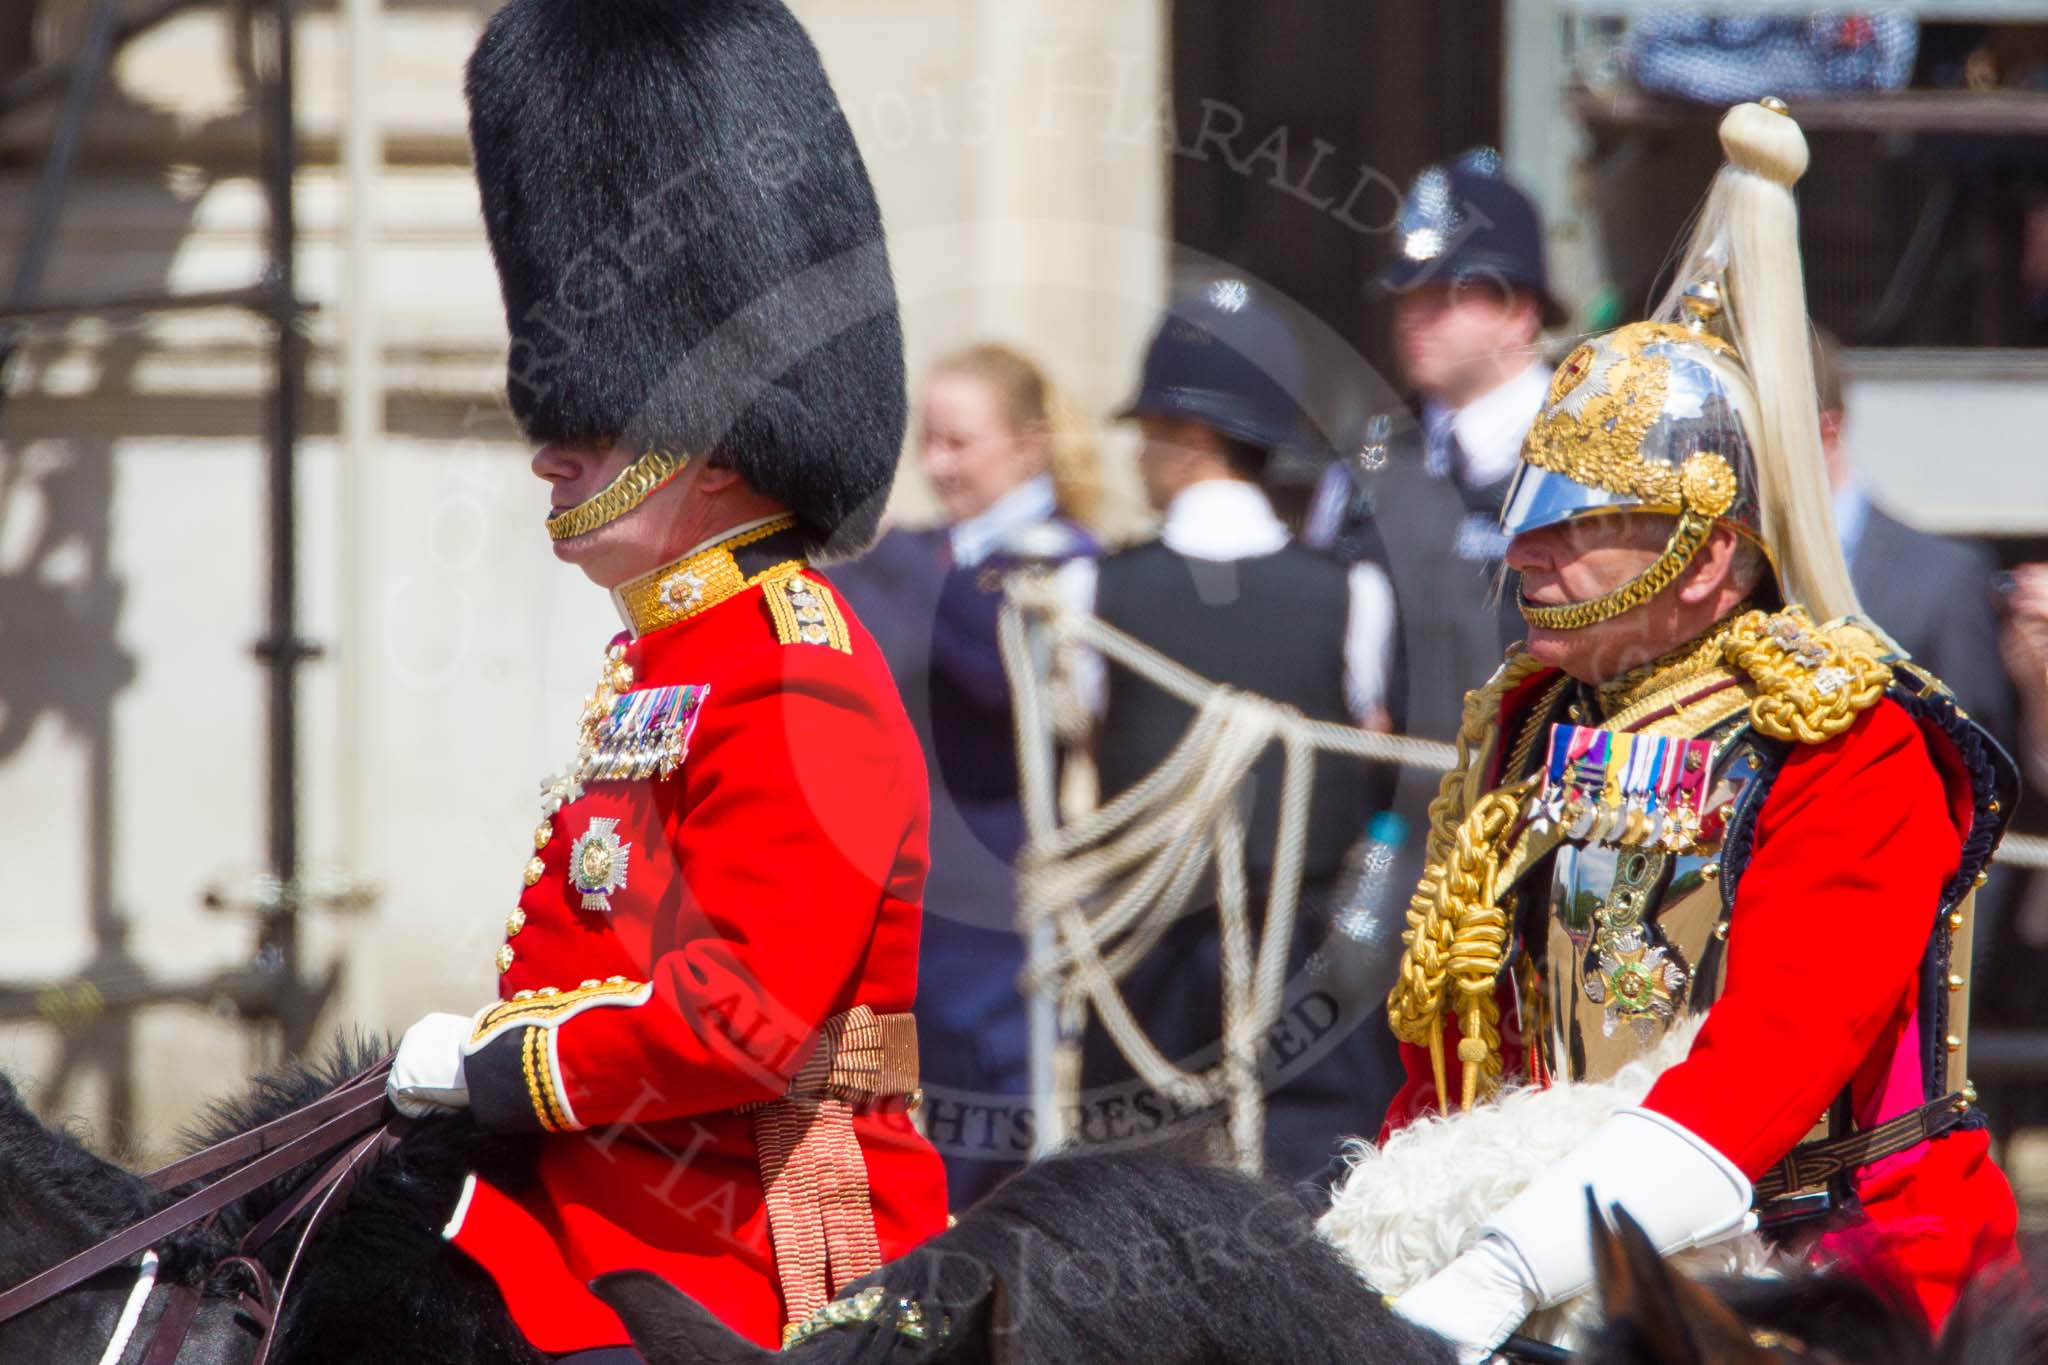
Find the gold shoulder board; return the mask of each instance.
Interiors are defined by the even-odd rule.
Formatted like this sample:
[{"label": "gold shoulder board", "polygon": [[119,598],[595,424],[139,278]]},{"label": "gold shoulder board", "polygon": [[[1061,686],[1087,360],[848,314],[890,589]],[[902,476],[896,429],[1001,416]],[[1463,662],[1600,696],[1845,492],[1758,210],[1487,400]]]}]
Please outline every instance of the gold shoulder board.
[{"label": "gold shoulder board", "polygon": [[830,591],[821,583],[802,574],[794,574],[764,583],[765,597],[779,642],[786,645],[801,644],[826,646],[848,654],[852,652],[846,620]]},{"label": "gold shoulder board", "polygon": [[1817,627],[1803,608],[1793,606],[1777,613],[1752,612],[1738,620],[1723,641],[1727,662],[1749,678],[1755,692],[1749,709],[1753,726],[1762,734],[1780,740],[1808,744],[1824,743],[1849,729],[1861,713],[1877,703],[1892,680],[1892,668],[1878,656],[1884,647],[1877,635],[1849,620]]}]

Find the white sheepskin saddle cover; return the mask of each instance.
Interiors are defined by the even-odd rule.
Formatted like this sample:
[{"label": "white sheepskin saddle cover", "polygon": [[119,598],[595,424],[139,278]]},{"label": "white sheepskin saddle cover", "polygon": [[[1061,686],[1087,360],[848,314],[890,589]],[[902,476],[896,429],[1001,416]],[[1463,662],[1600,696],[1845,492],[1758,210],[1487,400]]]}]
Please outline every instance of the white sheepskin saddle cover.
[{"label": "white sheepskin saddle cover", "polygon": [[[1687,1055],[1699,1023],[1695,1021],[1672,1030],[1654,1049],[1607,1081],[1511,1090],[1467,1113],[1418,1120],[1393,1134],[1383,1148],[1359,1139],[1346,1147],[1349,1169],[1317,1227],[1321,1236],[1345,1254],[1368,1285],[1396,1297],[1444,1267],[1476,1239],[1478,1228],[1551,1164],[1562,1158],[1619,1108],[1640,1103],[1658,1075]],[[1760,1238],[1750,1235],[1678,1255],[1673,1263],[1694,1275],[1770,1273],[1770,1252]],[[1575,1345],[1578,1326],[1597,1319],[1597,1306],[1589,1295],[1533,1317],[1523,1330],[1528,1335],[1565,1345]]]}]

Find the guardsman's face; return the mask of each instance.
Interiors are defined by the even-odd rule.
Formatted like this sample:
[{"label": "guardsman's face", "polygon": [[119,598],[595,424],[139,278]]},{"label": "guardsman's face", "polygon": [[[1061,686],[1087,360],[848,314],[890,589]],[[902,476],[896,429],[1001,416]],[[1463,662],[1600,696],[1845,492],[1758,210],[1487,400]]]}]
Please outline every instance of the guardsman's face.
[{"label": "guardsman's face", "polygon": [[[704,538],[701,510],[693,494],[705,464],[694,459],[632,512],[586,534],[552,543],[556,557],[581,569],[600,587],[613,588],[680,556]],[[623,446],[552,444],[542,447],[531,459],[532,472],[549,484],[551,517],[596,495],[632,461],[636,452]]]},{"label": "guardsman's face", "polygon": [[[1554,606],[1593,600],[1629,582],[1656,561],[1668,542],[1674,524],[1671,517],[1619,513],[1585,517],[1522,533],[1511,541],[1504,557],[1507,568],[1519,574],[1521,592],[1533,605]],[[1685,642],[1669,612],[1675,584],[1650,601],[1608,621],[1570,631],[1527,627],[1527,646],[1538,661],[1588,683],[1602,683]]]},{"label": "guardsman's face", "polygon": [[1044,432],[1017,430],[996,387],[980,377],[941,369],[925,380],[919,412],[919,457],[950,524],[960,522],[985,511],[1004,495],[1045,471],[1049,459]]}]

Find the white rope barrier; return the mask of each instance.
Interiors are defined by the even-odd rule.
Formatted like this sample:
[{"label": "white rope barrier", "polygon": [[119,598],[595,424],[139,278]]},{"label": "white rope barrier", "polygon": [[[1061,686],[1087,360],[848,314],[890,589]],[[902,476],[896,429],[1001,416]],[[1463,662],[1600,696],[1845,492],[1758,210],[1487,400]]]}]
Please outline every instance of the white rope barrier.
[{"label": "white rope barrier", "polygon": [[2002,842],[1994,860],[1997,865],[2037,869],[2048,868],[2048,838],[2022,835],[2007,835]]},{"label": "white rope barrier", "polygon": [[[1298,904],[1316,757],[1323,753],[1437,772],[1454,766],[1452,744],[1311,719],[1290,706],[1210,681],[1089,613],[1076,612],[1060,600],[1050,573],[1011,575],[999,624],[999,645],[1012,690],[1027,841],[1018,861],[1020,925],[1032,947],[1024,981],[1034,1001],[1034,1084],[1040,1149],[1058,1146],[1079,1093],[1078,1037],[1091,1008],[1142,1082],[1186,1109],[1229,1104],[1229,1137],[1236,1165],[1256,1174],[1261,1161],[1265,1101],[1258,1077],[1258,1045],[1278,1019]],[[1079,737],[1088,729],[1063,663],[1077,650],[1090,650],[1186,703],[1196,714],[1178,743],[1151,773],[1104,805],[1059,822],[1057,737]],[[1221,1057],[1200,1073],[1186,1071],[1162,1055],[1132,1014],[1117,984],[1152,950],[1212,870],[1220,925],[1223,973]],[[1261,755],[1277,742],[1284,754],[1278,826],[1264,918],[1253,933],[1245,865],[1242,791]],[[2048,868],[2048,839],[2013,835],[2004,840],[1996,861],[2012,867]],[[1055,1051],[1048,1066],[1035,1055],[1049,1042]]]}]

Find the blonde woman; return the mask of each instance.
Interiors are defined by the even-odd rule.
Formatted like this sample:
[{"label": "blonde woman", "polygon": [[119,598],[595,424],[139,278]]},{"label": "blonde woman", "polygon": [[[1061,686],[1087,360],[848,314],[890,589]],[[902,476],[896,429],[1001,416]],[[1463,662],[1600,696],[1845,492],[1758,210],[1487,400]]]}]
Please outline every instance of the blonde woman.
[{"label": "blonde woman", "polygon": [[1009,691],[995,641],[1002,575],[1025,562],[1059,562],[1097,552],[1085,525],[1100,495],[1091,434],[1035,363],[1008,346],[982,343],[942,359],[927,375],[917,396],[917,455],[947,519],[931,529],[892,529],[864,559],[840,567],[834,579],[881,643],[925,750],[933,810],[927,917],[920,954],[919,1020],[927,1131],[945,1154],[953,1207],[964,1207],[1027,1157],[1031,1143],[1025,1007],[1016,982],[1023,963],[1011,864],[1023,839]]}]

